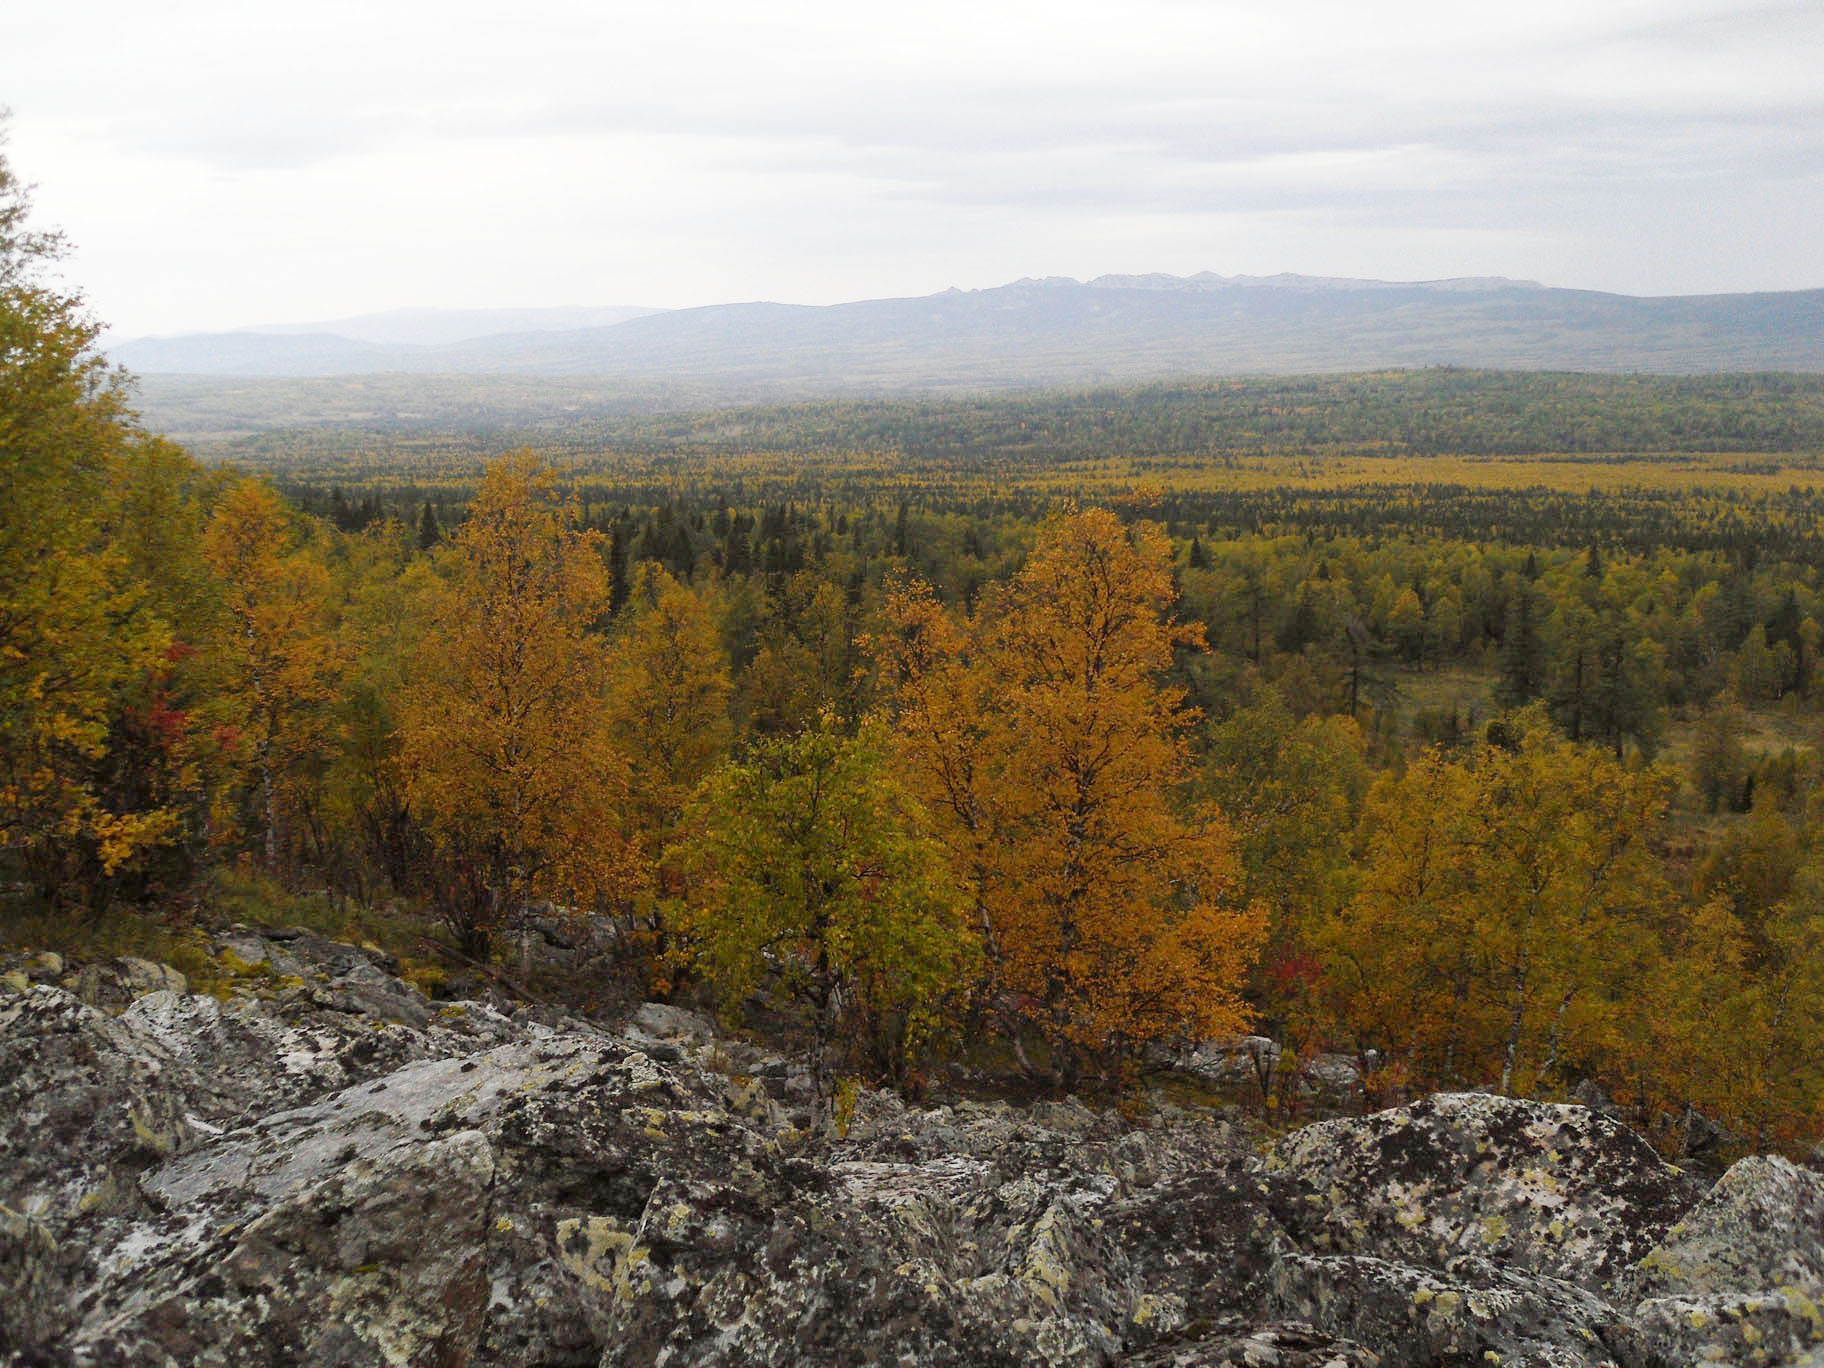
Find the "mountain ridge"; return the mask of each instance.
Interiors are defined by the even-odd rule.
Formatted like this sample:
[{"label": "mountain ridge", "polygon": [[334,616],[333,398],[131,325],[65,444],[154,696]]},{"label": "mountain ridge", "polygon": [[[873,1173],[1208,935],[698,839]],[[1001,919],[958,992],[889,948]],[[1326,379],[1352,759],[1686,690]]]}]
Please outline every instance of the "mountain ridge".
[{"label": "mountain ridge", "polygon": [[127,341],[112,347],[113,358],[141,373],[303,377],[363,373],[589,375],[648,381],[762,385],[788,395],[936,392],[1151,379],[1182,375],[1300,373],[1437,366],[1672,373],[1778,370],[1824,372],[1824,290],[1645,297],[1566,289],[1494,276],[1397,283],[1308,276],[1226,277],[1207,272],[1183,278],[1163,275],[1031,278],[988,289],[818,305],[752,301],[642,313],[599,326],[526,328],[431,344],[385,344],[322,332],[242,332]]}]

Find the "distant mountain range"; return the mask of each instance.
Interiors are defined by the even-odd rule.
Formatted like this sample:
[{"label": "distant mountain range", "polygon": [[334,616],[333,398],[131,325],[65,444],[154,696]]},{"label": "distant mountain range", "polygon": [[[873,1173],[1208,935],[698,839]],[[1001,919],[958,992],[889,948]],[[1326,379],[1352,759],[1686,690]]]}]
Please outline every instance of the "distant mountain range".
[{"label": "distant mountain range", "polygon": [[319,325],[125,341],[110,348],[115,359],[141,374],[296,377],[387,373],[581,376],[713,390],[743,397],[960,391],[1137,380],[1170,376],[1330,372],[1435,366],[1670,373],[1767,370],[1824,372],[1824,290],[1647,298],[1555,288],[1497,277],[1402,283],[1299,276],[1227,277],[1206,273],[1188,277],[1152,275],[1030,279],[991,289],[823,306],[748,303],[675,310],[408,311]]}]

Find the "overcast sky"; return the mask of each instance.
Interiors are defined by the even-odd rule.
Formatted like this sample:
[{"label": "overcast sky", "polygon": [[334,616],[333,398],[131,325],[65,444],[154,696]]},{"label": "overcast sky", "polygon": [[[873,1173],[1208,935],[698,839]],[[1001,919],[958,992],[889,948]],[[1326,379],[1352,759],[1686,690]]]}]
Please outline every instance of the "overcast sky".
[{"label": "overcast sky", "polygon": [[769,3],[312,0],[310,4],[18,0],[0,40],[0,101],[13,109],[8,157],[35,191],[39,224],[62,226],[77,248],[69,273],[121,335],[318,319],[406,306],[688,305],[760,298],[812,303],[988,286],[1033,274],[1296,272],[1400,279],[1499,274],[1639,295],[1824,286],[1824,4],[1817,0],[1536,0],[1498,7],[1455,0],[1127,0],[1123,3]]}]

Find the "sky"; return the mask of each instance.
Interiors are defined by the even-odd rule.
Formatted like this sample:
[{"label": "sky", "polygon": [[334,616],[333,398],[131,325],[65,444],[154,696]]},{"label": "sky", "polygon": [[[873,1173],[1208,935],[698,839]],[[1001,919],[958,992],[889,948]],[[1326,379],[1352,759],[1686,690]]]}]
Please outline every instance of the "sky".
[{"label": "sky", "polygon": [[689,306],[758,298],[813,304],[990,286],[1027,276],[1291,272],[1404,280],[1493,274],[1637,295],[1824,287],[1824,4],[1817,0],[1536,0],[1498,7],[1453,0],[1149,0],[868,4],[401,0],[291,4],[25,0],[9,8],[0,45],[0,103],[11,108],[5,156],[34,190],[35,221],[71,239],[65,272],[119,337],[306,321],[406,307]]}]

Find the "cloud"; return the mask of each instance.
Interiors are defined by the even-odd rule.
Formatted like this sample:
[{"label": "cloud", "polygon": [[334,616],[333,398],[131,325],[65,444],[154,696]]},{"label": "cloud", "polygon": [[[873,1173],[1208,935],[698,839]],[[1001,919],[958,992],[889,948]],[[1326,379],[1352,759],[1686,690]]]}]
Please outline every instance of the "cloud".
[{"label": "cloud", "polygon": [[1733,0],[1545,0],[1503,9],[1434,0],[1132,0],[1128,3],[933,0],[917,7],[685,0],[656,5],[327,0],[286,10],[213,0],[157,5],[96,0],[84,7],[27,6],[0,53],[0,84],[16,108],[20,167],[79,244],[99,301],[117,317],[313,317],[407,303],[701,302],[757,295],[825,300],[1030,274],[1213,268],[1420,276],[1489,272],[1658,291],[1815,282],[1808,222],[1824,214],[1824,107],[1814,57],[1824,46],[1824,5]]}]

